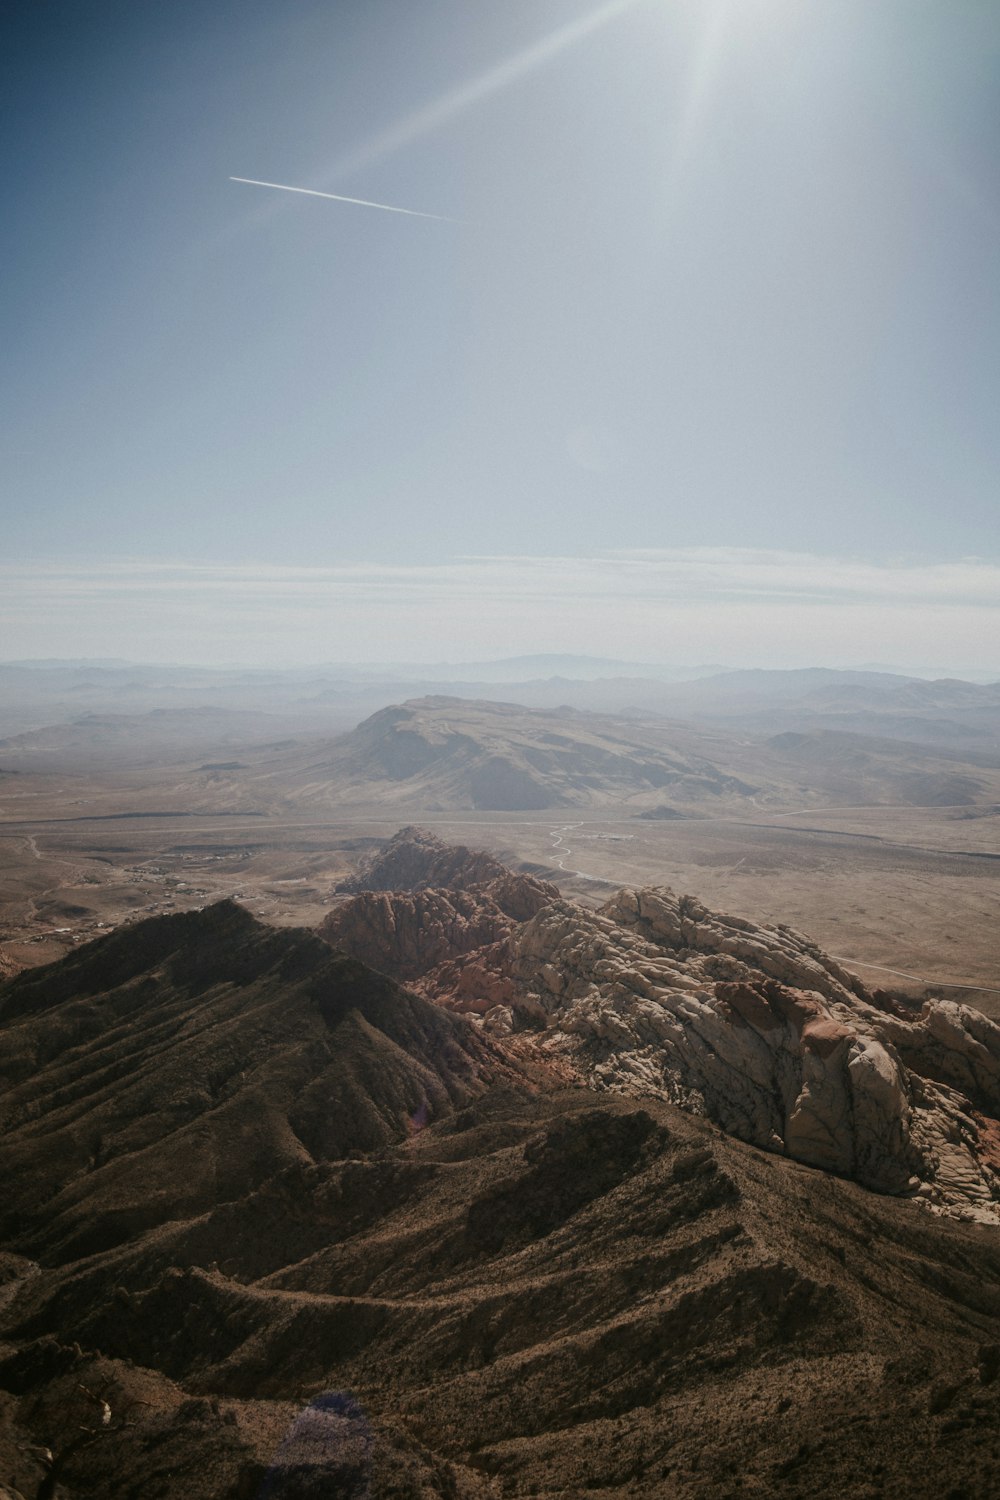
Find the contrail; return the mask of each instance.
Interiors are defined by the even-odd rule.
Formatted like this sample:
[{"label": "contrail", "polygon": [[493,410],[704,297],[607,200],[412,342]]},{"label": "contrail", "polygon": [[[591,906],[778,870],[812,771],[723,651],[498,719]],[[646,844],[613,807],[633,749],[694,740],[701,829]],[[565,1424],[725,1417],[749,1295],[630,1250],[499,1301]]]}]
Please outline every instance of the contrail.
[{"label": "contrail", "polygon": [[409,209],[306,188],[231,176],[230,181],[318,197],[355,205],[375,208],[394,213],[452,223],[461,222],[448,217]]}]

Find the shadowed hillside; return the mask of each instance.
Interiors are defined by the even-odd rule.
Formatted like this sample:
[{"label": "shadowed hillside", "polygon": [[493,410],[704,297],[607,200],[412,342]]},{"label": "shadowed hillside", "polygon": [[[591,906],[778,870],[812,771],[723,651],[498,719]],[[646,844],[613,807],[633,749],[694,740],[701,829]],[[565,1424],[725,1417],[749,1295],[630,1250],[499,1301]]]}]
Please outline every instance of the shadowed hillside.
[{"label": "shadowed hillside", "polygon": [[379,1148],[405,1135],[412,1116],[428,1119],[471,1097],[507,1071],[498,1052],[468,1025],[402,990],[304,931],[267,929],[232,903],[123,928],[54,966],[27,972],[1,990],[5,1202],[0,1212],[3,1241],[26,1253],[60,1257],[106,1249],[165,1217],[195,1212],[245,1193],[285,1166]]},{"label": "shadowed hillside", "polygon": [[[706,1497],[995,1496],[1000,1402],[1000,1246],[995,1225],[956,1222],[728,1136],[624,1073],[597,1089],[561,1087],[567,1069],[537,1029],[505,1040],[402,989],[300,930],[273,931],[228,904],[126,928],[0,988],[0,1063],[5,1081],[0,1166],[9,1193],[0,1223],[0,1464],[27,1499],[293,1500],[304,1495],[491,1500],[519,1496]],[[732,942],[766,974],[797,963],[829,1005],[851,1003],[844,976],[788,929],[760,932],[686,906],[683,946],[709,967]],[[661,979],[679,960],[663,895],[643,906],[620,898],[618,953],[607,915],[587,937],[605,980],[655,961]],[[796,996],[773,980],[760,993],[723,985],[742,1022],[771,1029]],[[557,977],[549,956],[530,997],[524,983],[532,944],[519,945],[515,1004],[540,1006]],[[570,903],[551,898],[511,934],[567,930]],[[802,1016],[822,1057],[839,1043],[815,1009]],[[594,1068],[594,1034],[578,1027],[577,1064]],[[570,1007],[579,976],[569,963],[559,1005]],[[443,859],[425,838],[422,861]]]}]

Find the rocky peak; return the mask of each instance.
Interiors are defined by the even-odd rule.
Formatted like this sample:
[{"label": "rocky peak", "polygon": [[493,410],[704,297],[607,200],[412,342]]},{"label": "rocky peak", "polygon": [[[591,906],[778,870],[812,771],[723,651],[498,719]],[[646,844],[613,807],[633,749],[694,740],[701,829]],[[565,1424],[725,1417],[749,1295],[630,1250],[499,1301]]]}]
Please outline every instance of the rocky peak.
[{"label": "rocky peak", "polygon": [[[528,920],[559,895],[556,887],[531,876],[514,873],[486,855],[447,845],[418,829],[404,829],[362,879],[382,881],[403,873],[414,882],[409,888],[386,890],[379,887],[360,891],[332,910],[317,930],[326,941],[395,979],[415,981],[439,965],[507,939],[517,924]],[[453,873],[456,878],[443,887],[428,886],[426,879]]]},{"label": "rocky peak", "polygon": [[[970,1008],[934,1001],[912,1014],[866,987],[806,936],[785,925],[761,924],[711,911],[698,900],[663,887],[621,889],[596,913],[558,895],[555,889],[503,870],[484,882],[469,881],[490,857],[447,846],[419,829],[399,833],[373,868],[378,881],[405,874],[410,891],[355,898],[326,920],[324,935],[449,1008],[477,1016],[487,1031],[509,1036],[566,1066],[597,1088],[660,1097],[705,1116],[744,1141],[855,1179],[880,1192],[918,1196],[942,1211],[988,1220],[1000,1219],[1000,1026]],[[455,871],[457,886],[414,890],[429,873],[439,878]]]},{"label": "rocky peak", "polygon": [[[487,853],[470,849],[462,845],[448,845],[428,831],[415,826],[407,826],[399,831],[356,875],[342,882],[338,888],[339,893],[352,894],[367,891],[415,891],[433,887],[464,889],[496,880],[506,881],[513,874],[509,869]],[[550,894],[557,894],[555,887],[547,887]]]}]

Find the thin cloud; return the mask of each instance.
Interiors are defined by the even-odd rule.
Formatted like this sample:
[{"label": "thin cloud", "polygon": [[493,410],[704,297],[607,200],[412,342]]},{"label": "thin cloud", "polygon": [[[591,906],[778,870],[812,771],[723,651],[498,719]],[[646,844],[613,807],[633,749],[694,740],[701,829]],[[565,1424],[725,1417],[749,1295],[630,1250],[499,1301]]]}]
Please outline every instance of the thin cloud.
[{"label": "thin cloud", "polygon": [[468,557],[424,564],[347,563],[335,566],[188,563],[141,560],[0,565],[0,655],[8,659],[68,655],[112,656],[126,637],[136,660],[241,661],[271,666],[306,662],[470,659],[542,651],[584,651],[626,659],[778,666],[837,665],[874,659],[952,664],[989,673],[1000,668],[994,643],[1000,639],[1000,564],[978,559],[931,562],[884,562],[751,549],[695,548],[611,553],[588,557]]},{"label": "thin cloud", "polygon": [[461,222],[445,216],[332,193],[295,186],[233,176],[228,179],[234,182],[332,200],[357,206],[363,206],[393,213],[452,223]]},{"label": "thin cloud", "polygon": [[772,550],[704,547],[698,548],[617,550],[589,557],[517,555],[461,557],[442,562],[397,564],[354,562],[328,566],[255,563],[223,564],[120,559],[113,562],[0,566],[0,579],[8,596],[51,590],[65,597],[138,593],[180,593],[302,599],[314,597],[393,598],[425,602],[449,598],[613,601],[627,599],[676,604],[752,600],[790,608],[807,603],[846,606],[860,602],[887,606],[957,605],[1000,610],[1000,564],[976,558],[941,561],[873,561]]}]

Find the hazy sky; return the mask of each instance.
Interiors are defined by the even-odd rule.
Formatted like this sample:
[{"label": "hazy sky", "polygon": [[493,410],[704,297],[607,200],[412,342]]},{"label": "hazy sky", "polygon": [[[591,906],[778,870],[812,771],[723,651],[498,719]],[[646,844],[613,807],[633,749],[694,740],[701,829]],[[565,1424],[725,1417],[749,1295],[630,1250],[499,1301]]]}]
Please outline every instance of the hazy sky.
[{"label": "hazy sky", "polygon": [[[0,223],[3,485],[0,657],[99,654],[153,658],[306,660],[505,655],[510,649],[576,649],[662,660],[887,660],[1000,663],[1000,181],[1000,7],[995,0],[274,0],[165,5],[49,0],[19,7],[5,38],[2,79],[5,207]],[[232,175],[310,188],[442,216],[425,219],[233,182]]]}]

